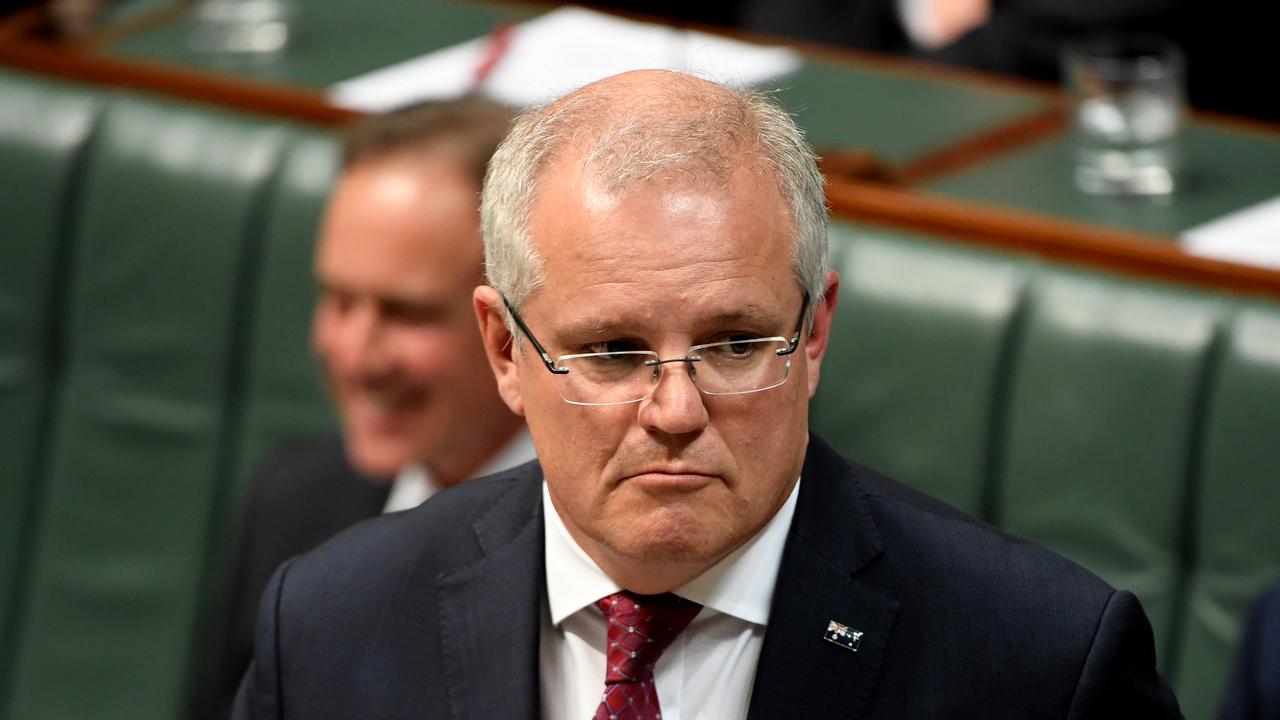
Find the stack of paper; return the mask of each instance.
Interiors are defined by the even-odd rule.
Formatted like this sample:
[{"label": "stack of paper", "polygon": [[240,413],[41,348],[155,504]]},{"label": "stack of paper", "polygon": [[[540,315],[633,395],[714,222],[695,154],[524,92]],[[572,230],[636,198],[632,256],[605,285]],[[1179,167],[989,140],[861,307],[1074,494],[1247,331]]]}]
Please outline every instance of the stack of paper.
[{"label": "stack of paper", "polygon": [[514,27],[504,45],[505,49],[480,89],[475,87],[476,73],[495,49],[490,38],[479,38],[369,73],[337,84],[328,92],[331,102],[344,107],[369,112],[382,112],[417,101],[455,97],[476,89],[497,100],[519,107],[542,103],[595,80],[625,71],[645,68],[679,70],[737,87],[758,86],[795,71],[802,64],[799,55],[791,49],[762,47],[701,33],[636,22],[568,6]]},{"label": "stack of paper", "polygon": [[1280,198],[1274,198],[1185,231],[1182,235],[1181,241],[1184,248],[1193,254],[1240,263],[1280,269]]}]

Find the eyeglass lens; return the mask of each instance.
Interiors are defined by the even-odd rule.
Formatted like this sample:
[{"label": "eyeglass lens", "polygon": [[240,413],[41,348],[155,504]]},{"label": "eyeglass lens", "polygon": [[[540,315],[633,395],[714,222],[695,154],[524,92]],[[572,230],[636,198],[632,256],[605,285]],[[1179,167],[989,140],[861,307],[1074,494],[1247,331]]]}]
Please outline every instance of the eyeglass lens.
[{"label": "eyeglass lens", "polygon": [[[696,346],[682,359],[674,362],[685,364],[691,379],[703,393],[713,395],[742,394],[760,391],[781,385],[788,378],[791,356],[778,354],[790,346],[784,338],[747,339]],[[588,405],[616,404],[639,401],[647,395],[663,372],[662,366],[674,361],[660,361],[656,353],[648,351],[628,351],[560,357],[555,364],[570,371],[563,376],[561,395],[570,403]]]}]

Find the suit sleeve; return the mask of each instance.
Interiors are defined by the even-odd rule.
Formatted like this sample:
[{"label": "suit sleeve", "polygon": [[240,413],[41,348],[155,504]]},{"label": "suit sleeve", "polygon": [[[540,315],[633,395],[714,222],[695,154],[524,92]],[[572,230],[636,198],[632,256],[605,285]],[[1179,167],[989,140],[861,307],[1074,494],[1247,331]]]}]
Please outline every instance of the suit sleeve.
[{"label": "suit sleeve", "polygon": [[264,593],[258,609],[254,657],[236,695],[231,716],[232,720],[281,720],[284,716],[279,637],[280,608],[284,582],[293,560],[282,565],[272,577]]},{"label": "suit sleeve", "polygon": [[1153,633],[1137,598],[1127,591],[1116,591],[1110,597],[1103,611],[1080,675],[1068,714],[1068,720],[1082,720],[1101,717],[1182,718],[1175,696],[1156,669]]}]

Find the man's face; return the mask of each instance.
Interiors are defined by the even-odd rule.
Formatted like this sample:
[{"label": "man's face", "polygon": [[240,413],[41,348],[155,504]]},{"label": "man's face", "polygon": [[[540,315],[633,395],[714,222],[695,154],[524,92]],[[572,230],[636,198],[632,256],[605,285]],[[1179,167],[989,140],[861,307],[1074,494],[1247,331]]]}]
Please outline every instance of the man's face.
[{"label": "man's face", "polygon": [[314,267],[322,292],[315,311],[312,338],[340,412],[348,455],[358,469],[374,476],[390,476],[412,461],[425,462],[443,452],[458,452],[485,432],[471,418],[511,417],[496,393],[469,307],[471,291],[482,277],[483,249],[478,227],[477,187],[450,163],[440,159],[411,157],[369,160],[347,170],[339,182],[326,213]]},{"label": "man's face", "polygon": [[[786,383],[769,391],[735,396],[705,396],[692,384],[687,363],[664,364],[662,380],[639,403],[590,407],[565,404],[559,391],[563,378],[548,372],[527,341],[512,355],[507,373],[500,358],[494,363],[508,405],[526,415],[554,504],[572,535],[606,572],[640,593],[665,591],[662,581],[629,575],[629,568],[658,564],[696,574],[720,559],[764,526],[788,496],[800,472],[807,443],[807,409],[825,343],[831,308],[823,307],[813,339],[803,335]],[[656,351],[662,359],[683,357],[690,346],[745,334],[792,337],[803,295],[791,272],[791,219],[770,175],[743,167],[727,183],[656,180],[615,196],[565,161],[543,173],[529,221],[532,242],[544,261],[545,283],[521,310],[524,320],[553,357],[620,347]],[[491,359],[501,347],[490,339]]]}]

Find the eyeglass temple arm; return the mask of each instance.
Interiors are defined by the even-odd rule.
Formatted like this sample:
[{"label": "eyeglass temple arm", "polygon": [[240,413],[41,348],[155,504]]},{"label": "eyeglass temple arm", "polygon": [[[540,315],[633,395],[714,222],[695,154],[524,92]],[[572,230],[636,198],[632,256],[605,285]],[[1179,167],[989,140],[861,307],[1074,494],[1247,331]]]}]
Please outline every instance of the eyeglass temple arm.
[{"label": "eyeglass temple arm", "polygon": [[792,354],[797,350],[799,341],[810,300],[809,294],[805,291],[803,298],[799,316],[792,337],[787,348],[776,351],[778,356],[784,356]]},{"label": "eyeglass temple arm", "polygon": [[518,313],[505,296],[500,294],[502,298],[504,305],[520,330],[528,339],[535,348],[548,371],[554,374],[569,374],[568,368],[557,368],[545,349],[533,335]]}]

